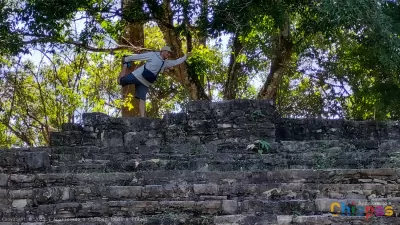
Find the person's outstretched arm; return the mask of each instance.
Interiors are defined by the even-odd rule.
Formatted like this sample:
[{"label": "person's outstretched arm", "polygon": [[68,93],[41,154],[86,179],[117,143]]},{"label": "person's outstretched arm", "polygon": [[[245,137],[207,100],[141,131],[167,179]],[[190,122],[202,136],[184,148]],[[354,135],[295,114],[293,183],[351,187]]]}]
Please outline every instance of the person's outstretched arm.
[{"label": "person's outstretched arm", "polygon": [[175,60],[166,60],[165,65],[166,63],[165,68],[165,69],[170,68],[174,66],[178,65],[184,62],[185,60],[186,62],[187,56],[188,58],[191,54],[189,53],[184,56]]},{"label": "person's outstretched arm", "polygon": [[150,59],[154,53],[152,52],[146,52],[146,53],[130,55],[131,56],[126,56],[124,59],[125,64],[126,62],[137,61],[142,61]]}]

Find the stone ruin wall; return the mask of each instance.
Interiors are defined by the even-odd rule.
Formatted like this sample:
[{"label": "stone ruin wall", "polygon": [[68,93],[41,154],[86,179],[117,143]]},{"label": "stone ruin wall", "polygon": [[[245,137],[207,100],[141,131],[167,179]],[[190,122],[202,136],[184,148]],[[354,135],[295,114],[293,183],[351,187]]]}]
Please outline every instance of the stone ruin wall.
[{"label": "stone ruin wall", "polygon": [[146,140],[145,146],[149,147],[154,146],[186,143],[218,145],[220,150],[223,144],[236,143],[228,147],[240,148],[257,140],[265,140],[269,142],[318,140],[334,140],[345,139],[378,141],[400,139],[400,122],[392,121],[379,122],[375,121],[352,121],[340,119],[298,119],[280,118],[268,101],[248,100],[231,100],[233,101],[215,102],[198,101],[189,103],[185,113],[166,114],[163,119],[133,118],[113,118],[101,113],[83,113],[83,124],[64,124],[61,132],[51,134],[51,146],[91,145],[120,147],[129,145],[139,139]]},{"label": "stone ruin wall", "polygon": [[[243,224],[248,225],[277,219],[279,213],[288,221],[296,221],[300,224],[322,224],[308,222],[300,223],[301,218],[308,220],[310,215],[318,215],[329,212],[329,204],[337,198],[355,197],[369,201],[370,197],[389,198],[400,195],[400,176],[396,168],[400,166],[399,148],[400,128],[398,122],[390,121],[385,122],[309,119],[290,119],[280,118],[268,101],[250,100],[234,100],[221,102],[189,102],[185,113],[168,114],[162,119],[136,118],[115,118],[99,113],[85,113],[81,124],[64,124],[61,132],[51,133],[51,146],[22,149],[0,150],[0,218],[18,219],[36,221],[39,217],[50,218],[83,218],[116,215],[129,216],[131,212],[127,208],[136,212],[140,219],[153,213],[157,215],[162,211],[180,213],[181,208],[190,212],[203,213],[209,224]],[[248,147],[258,141],[265,141],[272,146],[261,155]],[[115,203],[104,202],[97,204],[86,202],[99,196],[122,201]],[[354,185],[363,185],[367,190],[359,191],[349,195]],[[273,205],[264,204],[264,200],[257,200],[260,196],[273,202]],[[301,216],[293,217],[293,211],[287,204],[294,207]],[[103,165],[90,164],[97,160],[109,161]],[[235,219],[239,218],[249,222],[235,223]],[[257,212],[264,212],[268,215],[257,217]],[[163,216],[155,221],[168,221]],[[307,188],[298,189],[299,182]],[[4,223],[8,225],[20,225],[20,223]],[[143,205],[132,203],[131,198]],[[395,201],[394,206],[399,207],[399,203]],[[35,225],[43,225],[48,223],[35,223]],[[78,222],[65,224],[83,224]],[[343,221],[338,224],[349,224]]]}]

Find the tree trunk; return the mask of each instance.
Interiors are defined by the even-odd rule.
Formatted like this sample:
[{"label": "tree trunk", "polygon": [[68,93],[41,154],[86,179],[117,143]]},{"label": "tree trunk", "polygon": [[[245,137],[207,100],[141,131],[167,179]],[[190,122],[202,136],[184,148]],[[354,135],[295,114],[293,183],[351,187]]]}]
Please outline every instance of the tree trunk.
[{"label": "tree trunk", "polygon": [[207,37],[208,37],[207,31],[208,23],[208,18],[209,4],[208,0],[201,0],[201,6],[199,19],[201,24],[200,30],[198,34],[198,40],[200,44],[206,46]]},{"label": "tree trunk", "polygon": [[[121,91],[122,97],[124,102],[127,101],[129,105],[133,105],[133,109],[122,105],[122,117],[140,117],[139,106],[139,99],[135,98],[135,85],[127,85],[122,87]],[[131,44],[138,47],[144,47],[144,28],[142,23],[130,23],[126,28],[124,35],[125,39],[121,39],[121,44],[127,45]],[[140,66],[139,65],[132,63],[130,68],[128,68],[125,75],[130,73]],[[128,0],[122,0],[122,7],[127,6]],[[139,51],[134,53],[140,53]],[[128,96],[132,96],[131,98]]]},{"label": "tree trunk", "polygon": [[267,79],[258,95],[258,99],[269,99],[276,103],[277,92],[279,85],[291,59],[293,47],[293,43],[291,41],[290,36],[289,19],[287,19],[285,25],[281,29],[279,36],[276,40],[274,51],[274,55],[272,59],[271,65],[270,72]]},{"label": "tree trunk", "polygon": [[[201,83],[198,78],[194,73],[194,71],[189,69],[187,63],[183,63],[179,65],[172,68],[173,72],[169,74],[171,74],[173,79],[183,85],[189,92],[189,98],[192,100],[209,100]],[[172,48],[173,52],[172,57],[174,58],[178,58],[183,56],[182,45],[179,34],[174,30],[173,21],[173,13],[170,4],[170,0],[163,0],[164,14],[160,21],[157,22],[164,36],[166,43]],[[188,46],[191,46],[191,42]]]},{"label": "tree trunk", "polygon": [[230,60],[228,70],[228,74],[224,89],[223,98],[224,100],[228,100],[235,99],[236,97],[238,86],[238,78],[241,72],[242,68],[242,64],[237,62],[237,58],[241,53],[243,49],[243,45],[240,41],[239,38],[239,34],[238,32],[234,35],[233,39],[232,48],[232,53],[230,56]]}]

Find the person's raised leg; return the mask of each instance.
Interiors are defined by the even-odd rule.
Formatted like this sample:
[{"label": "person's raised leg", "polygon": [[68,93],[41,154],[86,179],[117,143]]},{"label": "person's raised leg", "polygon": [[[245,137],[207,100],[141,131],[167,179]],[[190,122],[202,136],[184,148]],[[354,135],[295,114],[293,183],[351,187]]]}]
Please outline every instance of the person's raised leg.
[{"label": "person's raised leg", "polygon": [[145,117],[145,100],[140,99],[139,105],[139,109],[141,117]]}]

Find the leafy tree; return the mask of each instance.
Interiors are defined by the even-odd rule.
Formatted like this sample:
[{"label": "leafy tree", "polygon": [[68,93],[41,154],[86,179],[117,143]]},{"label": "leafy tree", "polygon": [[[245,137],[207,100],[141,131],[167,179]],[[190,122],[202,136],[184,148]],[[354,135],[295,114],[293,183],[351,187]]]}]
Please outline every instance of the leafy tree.
[{"label": "leafy tree", "polygon": [[[62,124],[68,122],[79,123],[82,113],[92,111],[105,113],[111,115],[119,115],[123,104],[128,104],[121,100],[119,94],[120,90],[115,79],[119,70],[120,63],[107,53],[82,51],[78,53],[73,50],[57,52],[55,54],[39,49],[43,54],[41,61],[36,65],[19,57],[15,58],[11,57],[9,63],[6,59],[1,72],[5,79],[1,79],[1,100],[2,112],[0,116],[0,125],[7,128],[1,130],[1,139],[6,146],[17,145],[34,146],[45,145],[49,143],[49,132],[61,129]],[[178,110],[188,101],[188,93],[168,76],[162,74],[156,84],[150,89],[148,107],[148,115],[154,118],[160,117],[165,113]],[[222,61],[217,51],[211,51],[202,47],[194,50],[193,64],[201,63],[202,73],[206,78],[208,73],[214,76],[215,69],[221,67],[213,67]],[[153,26],[146,26],[145,33],[152,37],[146,41],[145,45],[156,49],[164,44],[161,33]],[[211,88],[219,81],[213,76],[207,78]],[[213,60],[205,63],[201,60],[204,55],[208,55]],[[122,52],[114,56],[121,57]]]},{"label": "leafy tree", "polygon": [[[50,58],[50,63],[45,62],[43,57],[42,61],[37,67],[28,61],[17,58],[18,60],[12,59],[11,64],[3,69],[2,74],[5,78],[0,81],[1,89],[1,103],[3,110],[0,116],[0,124],[8,129],[7,133],[12,133],[12,136],[20,139],[25,145],[30,146],[49,144],[49,132],[61,129],[62,123],[69,122],[79,122],[82,112],[93,111],[97,111],[117,115],[118,106],[114,100],[116,98],[117,88],[110,80],[114,80],[116,71],[113,64],[107,64],[104,57],[98,56],[105,53],[96,53],[89,55],[85,53],[80,54],[58,54]],[[91,58],[90,62],[87,57]]]},{"label": "leafy tree", "polygon": [[[367,0],[351,1],[347,0],[337,1],[326,0],[322,1],[245,1],[229,0],[231,1],[217,1],[215,6],[211,30],[216,33],[227,31],[235,35],[239,33],[243,44],[259,56],[269,62],[269,73],[262,88],[258,94],[259,98],[276,99],[279,87],[283,88],[289,84],[287,78],[298,79],[291,74],[301,70],[299,62],[303,62],[310,58],[310,53],[321,52],[317,57],[323,60],[316,65],[320,70],[313,69],[315,73],[311,74],[313,78],[297,83],[303,85],[313,79],[317,82],[323,81],[331,93],[324,93],[323,98],[334,100],[331,109],[339,107],[346,111],[341,115],[351,118],[371,118],[371,116],[356,116],[353,109],[366,110],[371,114],[371,108],[361,107],[362,98],[357,97],[357,89],[361,87],[358,80],[369,80],[368,76],[373,76],[377,86],[383,86],[382,77],[397,77],[399,61],[399,31],[398,27],[399,21],[399,3],[395,1],[371,1]],[[348,85],[353,89],[354,96],[343,101],[344,94],[336,93],[338,88]],[[393,95],[400,87],[394,84],[391,88]],[[376,92],[370,97],[376,100],[381,95]],[[307,92],[312,93],[315,85],[307,87]],[[286,101],[280,95],[280,104]],[[365,97],[367,90],[360,94]],[[372,87],[364,87],[370,92]],[[371,105],[373,101],[369,100],[367,105]],[[388,71],[392,71],[392,75],[388,75]],[[283,94],[285,89],[278,92]],[[348,68],[358,69],[352,71]],[[373,70],[375,74],[368,72]],[[321,107],[327,107],[326,103]],[[290,95],[300,95],[294,93]]]}]

